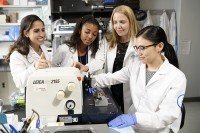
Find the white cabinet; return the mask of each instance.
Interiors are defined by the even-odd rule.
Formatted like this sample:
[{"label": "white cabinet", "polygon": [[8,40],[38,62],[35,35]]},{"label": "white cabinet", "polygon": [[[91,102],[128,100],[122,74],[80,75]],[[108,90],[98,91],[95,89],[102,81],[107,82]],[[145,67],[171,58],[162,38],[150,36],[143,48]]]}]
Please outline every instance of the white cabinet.
[{"label": "white cabinet", "polygon": [[[3,13],[8,16],[16,15],[18,15],[13,17],[16,18],[14,22],[4,22],[6,23],[1,22],[0,25],[0,42],[5,41],[9,41],[2,35],[4,35],[6,31],[8,31],[10,27],[15,26],[19,26],[22,19],[23,18],[28,15],[31,14],[35,14],[39,16],[44,22],[48,33],[50,32],[51,28],[50,11],[50,6],[46,5],[36,5],[32,6],[32,5],[25,6],[7,5],[3,5],[5,6],[0,6],[0,12],[4,12]],[[10,18],[12,18],[11,16]]]},{"label": "white cabinet", "polygon": [[11,24],[9,22],[7,23],[1,23],[0,26],[18,25],[19,22],[20,24],[21,19],[27,15],[31,14],[35,14],[39,16],[45,23],[46,24],[50,24],[51,20],[50,22],[50,6],[46,5],[39,5],[31,6],[33,5],[29,6],[29,5],[27,6],[5,5],[4,6],[0,5],[0,12],[2,12],[8,16],[10,16],[14,13],[18,14],[17,15],[17,21],[15,23]]}]

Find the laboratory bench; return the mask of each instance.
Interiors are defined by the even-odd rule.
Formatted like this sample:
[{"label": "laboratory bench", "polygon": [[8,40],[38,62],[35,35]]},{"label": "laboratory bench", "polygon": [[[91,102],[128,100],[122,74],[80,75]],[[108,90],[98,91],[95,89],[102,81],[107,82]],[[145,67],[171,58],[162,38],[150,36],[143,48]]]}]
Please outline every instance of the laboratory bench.
[{"label": "laboratory bench", "polygon": [[[82,125],[75,125],[57,126],[47,126],[40,130],[41,131],[45,133],[116,133],[125,132],[134,133],[134,130],[130,127],[129,127],[122,129],[116,129],[110,128],[106,125],[108,124],[86,124]],[[18,117],[19,122],[22,122],[22,118],[25,118],[25,107],[19,107],[17,108],[10,105],[4,105],[3,108],[3,112],[7,114],[12,113],[13,113],[19,116]],[[37,131],[35,130],[34,130],[30,132]]]}]

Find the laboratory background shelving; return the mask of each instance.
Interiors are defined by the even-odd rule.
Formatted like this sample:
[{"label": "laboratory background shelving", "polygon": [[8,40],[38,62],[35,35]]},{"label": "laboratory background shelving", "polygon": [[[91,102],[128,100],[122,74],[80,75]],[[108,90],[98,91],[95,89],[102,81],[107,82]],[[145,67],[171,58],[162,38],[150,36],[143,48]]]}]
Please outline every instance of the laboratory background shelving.
[{"label": "laboratory background shelving", "polygon": [[[43,5],[13,5],[13,1],[11,0],[7,0],[9,1],[9,5],[0,5],[0,12],[5,14],[9,16],[12,13],[17,13],[17,21],[13,23],[8,22],[4,23],[0,23],[0,35],[4,35],[6,31],[7,32],[8,32],[10,28],[16,26],[20,26],[21,19],[26,16],[30,14],[35,14],[39,16],[44,22],[45,23],[46,33],[50,33],[51,35],[51,22],[50,18],[51,14],[50,7],[50,1],[48,0],[47,4]],[[0,72],[4,71],[8,71],[10,70],[8,64],[9,63],[4,63],[4,60],[5,56],[8,52],[9,46],[13,44],[14,42],[15,41],[4,40],[2,36],[0,36]],[[48,41],[47,43],[49,43]]]}]

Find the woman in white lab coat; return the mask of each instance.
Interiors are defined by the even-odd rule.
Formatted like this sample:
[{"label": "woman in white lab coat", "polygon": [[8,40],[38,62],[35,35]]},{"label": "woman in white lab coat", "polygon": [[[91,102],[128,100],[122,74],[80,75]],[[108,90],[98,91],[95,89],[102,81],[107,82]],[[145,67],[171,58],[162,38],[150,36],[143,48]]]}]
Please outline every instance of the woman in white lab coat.
[{"label": "woman in white lab coat", "polygon": [[171,131],[177,133],[180,127],[181,117],[181,107],[183,98],[185,93],[186,85],[186,78],[183,72],[178,69],[178,60],[172,45],[167,42],[167,38],[165,33],[163,29],[157,26],[148,26],[143,29],[136,35],[135,44],[134,48],[135,48],[138,54],[138,58],[135,58],[133,65],[124,68],[114,73],[102,74],[96,76],[96,81],[95,85],[98,87],[102,87],[119,83],[124,83],[130,80],[131,94],[133,104],[132,105],[129,110],[129,114],[122,114],[107,124],[111,127],[120,127],[133,126],[136,132],[147,133],[168,133]]},{"label": "woman in white lab coat", "polygon": [[81,71],[88,72],[92,74],[93,73],[103,68],[104,60],[104,53],[103,49],[101,49],[99,42],[99,29],[100,27],[98,22],[94,17],[90,15],[86,15],[79,19],[77,23],[76,24],[74,31],[71,37],[70,36],[70,40],[66,41],[66,44],[64,44],[60,45],[53,56],[52,66],[62,66],[60,67],[66,66],[72,66],[74,65],[76,67],[81,68]]},{"label": "woman in white lab coat", "polygon": [[[106,48],[106,67],[105,65],[106,72],[108,72],[112,73],[119,70],[123,67],[128,65],[133,62],[135,54],[135,50],[133,48],[133,40],[135,35],[138,31],[138,27],[136,19],[134,14],[131,8],[127,6],[123,5],[116,7],[113,11],[111,17],[111,29],[112,29],[111,33],[111,37],[108,41],[104,40],[104,44]],[[129,83],[124,83],[126,84],[122,84],[114,85],[110,87],[114,98],[120,107],[123,112],[127,112],[132,103],[131,99]]]},{"label": "woman in white lab coat", "polygon": [[25,89],[27,82],[28,77],[37,69],[41,69],[49,67],[49,63],[50,57],[48,54],[47,47],[43,45],[46,33],[45,32],[45,28],[44,23],[38,16],[34,15],[28,15],[22,19],[20,27],[20,33],[18,38],[15,43],[11,46],[8,54],[6,60],[11,62],[10,63],[10,67],[12,76],[15,84],[17,88],[19,88],[22,93],[26,90]]}]

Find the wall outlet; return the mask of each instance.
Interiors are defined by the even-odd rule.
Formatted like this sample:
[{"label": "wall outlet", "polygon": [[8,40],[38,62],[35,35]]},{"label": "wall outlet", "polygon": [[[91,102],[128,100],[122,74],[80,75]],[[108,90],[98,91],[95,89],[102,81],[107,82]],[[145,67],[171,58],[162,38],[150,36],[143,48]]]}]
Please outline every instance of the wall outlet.
[{"label": "wall outlet", "polygon": [[2,88],[5,88],[5,82],[2,82],[1,84]]}]

